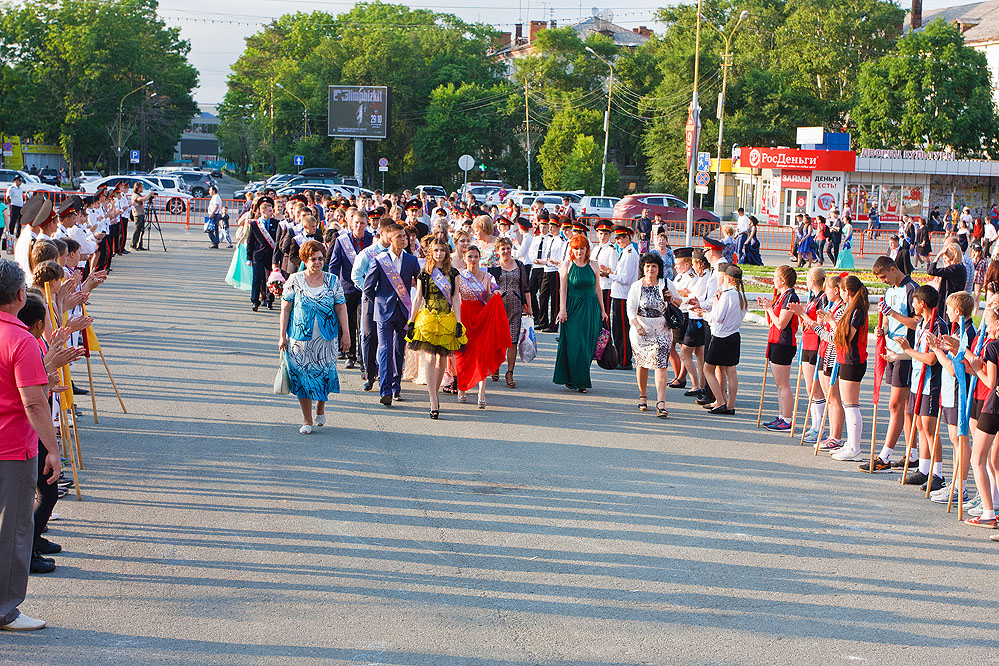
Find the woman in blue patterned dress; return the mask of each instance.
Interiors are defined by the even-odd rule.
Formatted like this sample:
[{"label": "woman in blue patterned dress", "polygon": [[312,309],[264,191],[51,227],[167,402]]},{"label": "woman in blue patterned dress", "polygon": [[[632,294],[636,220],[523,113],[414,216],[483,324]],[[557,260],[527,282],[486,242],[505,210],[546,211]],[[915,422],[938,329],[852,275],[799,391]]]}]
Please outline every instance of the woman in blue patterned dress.
[{"label": "woman in blue patterned dress", "polygon": [[311,434],[313,427],[312,400],[316,401],[315,427],[326,425],[325,404],[330,393],[339,393],[339,383],[336,364],[341,348],[346,351],[351,346],[343,288],[336,275],[322,270],[326,249],[319,241],[309,240],[301,246],[299,254],[305,268],[300,272],[292,274],[285,283],[282,297],[280,349],[285,351],[289,378],[290,392],[298,396],[304,419],[300,434]]}]

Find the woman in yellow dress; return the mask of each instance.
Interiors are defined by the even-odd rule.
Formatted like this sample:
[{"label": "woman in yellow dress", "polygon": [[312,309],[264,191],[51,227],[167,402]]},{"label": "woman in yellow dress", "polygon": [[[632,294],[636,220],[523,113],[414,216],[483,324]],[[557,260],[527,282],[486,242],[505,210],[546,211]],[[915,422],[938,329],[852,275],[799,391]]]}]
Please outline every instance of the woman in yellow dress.
[{"label": "woman in yellow dress", "polygon": [[461,324],[461,297],[459,291],[459,272],[451,264],[450,246],[443,241],[435,238],[428,249],[426,263],[417,277],[411,312],[416,313],[415,317],[408,325],[407,341],[410,348],[422,352],[426,369],[427,386],[430,402],[430,418],[437,420],[439,415],[439,392],[448,357],[467,343],[467,338]]}]

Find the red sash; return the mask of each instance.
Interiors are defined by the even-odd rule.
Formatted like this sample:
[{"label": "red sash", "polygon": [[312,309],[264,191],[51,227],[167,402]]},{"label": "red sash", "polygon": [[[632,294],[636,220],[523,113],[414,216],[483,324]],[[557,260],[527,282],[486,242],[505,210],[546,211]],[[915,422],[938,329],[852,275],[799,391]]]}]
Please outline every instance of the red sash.
[{"label": "red sash", "polygon": [[267,225],[260,219],[256,220],[256,224],[259,230],[272,249],[276,248],[276,243],[267,228]]}]

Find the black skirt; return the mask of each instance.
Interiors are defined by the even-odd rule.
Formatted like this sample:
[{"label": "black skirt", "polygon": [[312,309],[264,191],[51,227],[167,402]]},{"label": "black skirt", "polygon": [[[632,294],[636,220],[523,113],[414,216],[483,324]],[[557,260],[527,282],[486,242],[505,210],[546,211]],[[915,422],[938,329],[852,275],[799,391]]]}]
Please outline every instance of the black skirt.
[{"label": "black skirt", "polygon": [[723,338],[716,337],[712,337],[706,351],[704,360],[706,364],[724,367],[737,366],[740,360],[741,342],[741,337],[739,332],[737,332]]}]

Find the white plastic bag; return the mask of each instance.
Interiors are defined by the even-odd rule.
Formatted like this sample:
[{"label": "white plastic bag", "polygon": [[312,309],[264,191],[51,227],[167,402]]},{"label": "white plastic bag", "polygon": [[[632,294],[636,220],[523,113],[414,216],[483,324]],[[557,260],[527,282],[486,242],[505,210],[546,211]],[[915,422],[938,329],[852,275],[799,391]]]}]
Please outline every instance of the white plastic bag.
[{"label": "white plastic bag", "polygon": [[530,362],[534,360],[537,354],[537,341],[533,316],[524,316],[522,319],[522,329],[519,343],[518,345],[520,358],[522,362]]},{"label": "white plastic bag", "polygon": [[280,351],[280,364],[275,376],[273,388],[273,393],[279,395],[286,395],[290,394],[290,380],[285,351]]}]

